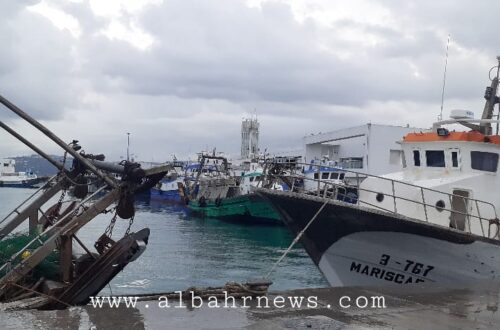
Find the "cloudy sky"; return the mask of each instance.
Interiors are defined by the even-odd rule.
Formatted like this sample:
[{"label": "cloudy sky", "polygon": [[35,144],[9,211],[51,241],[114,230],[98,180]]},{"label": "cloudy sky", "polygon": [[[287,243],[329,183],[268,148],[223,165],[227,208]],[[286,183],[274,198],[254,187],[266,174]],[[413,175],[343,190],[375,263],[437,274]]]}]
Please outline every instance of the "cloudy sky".
[{"label": "cloudy sky", "polygon": [[[495,63],[500,47],[496,24],[500,3],[495,0],[473,1],[427,0],[128,0],[18,0],[1,2],[0,39],[0,93],[41,121],[65,140],[79,139],[88,152],[107,154],[109,159],[119,159],[126,151],[126,132],[130,132],[132,152],[143,160],[164,161],[176,154],[179,158],[213,146],[235,156],[239,151],[241,118],[256,112],[261,123],[261,147],[276,152],[299,148],[304,135],[363,124],[368,122],[429,127],[439,114],[447,35],[451,34],[444,117],[455,108],[473,110],[477,116],[482,112],[484,87],[489,84],[488,71]],[[1,107],[0,119],[27,136],[41,143],[47,151],[60,154],[59,150]],[[28,150],[2,130],[0,134],[0,157],[30,154]]]}]

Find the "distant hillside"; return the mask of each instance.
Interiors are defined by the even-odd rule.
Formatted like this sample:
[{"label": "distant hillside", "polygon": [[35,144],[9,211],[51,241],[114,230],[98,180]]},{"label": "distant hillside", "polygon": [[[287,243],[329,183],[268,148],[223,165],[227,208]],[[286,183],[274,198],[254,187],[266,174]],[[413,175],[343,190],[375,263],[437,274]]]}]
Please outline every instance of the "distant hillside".
[{"label": "distant hillside", "polygon": [[[50,176],[56,174],[58,170],[50,163],[39,155],[33,155],[29,156],[7,157],[10,159],[14,159],[16,162],[16,171],[25,171],[30,170],[40,176]],[[50,155],[55,159],[62,162],[63,158],[62,156]],[[69,168],[71,164],[72,160],[69,156],[66,162],[66,166]]]}]

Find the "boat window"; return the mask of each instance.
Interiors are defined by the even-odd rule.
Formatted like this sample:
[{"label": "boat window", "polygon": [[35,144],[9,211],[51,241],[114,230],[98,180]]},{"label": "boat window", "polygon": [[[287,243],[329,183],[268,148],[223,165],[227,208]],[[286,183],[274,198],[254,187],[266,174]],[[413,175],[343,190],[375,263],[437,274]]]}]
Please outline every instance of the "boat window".
[{"label": "boat window", "polygon": [[418,150],[413,150],[414,165],[416,166],[420,166],[420,151]]},{"label": "boat window", "polygon": [[429,167],[445,167],[445,158],[444,151],[442,150],[427,150],[426,153],[426,165]]},{"label": "boat window", "polygon": [[341,158],[340,161],[340,166],[346,169],[362,169],[363,167],[363,158],[361,157],[351,157],[349,158]]},{"label": "boat window", "polygon": [[329,178],[329,174],[327,171],[326,173],[322,173],[322,179],[325,180]]},{"label": "boat window", "polygon": [[340,180],[343,180],[345,176],[344,172],[343,174],[342,172],[339,177]]},{"label": "boat window", "polygon": [[314,179],[318,179],[319,178],[319,174],[318,173],[314,173]]},{"label": "boat window", "polygon": [[330,179],[337,180],[338,178],[338,173],[331,173]]},{"label": "boat window", "polygon": [[254,177],[250,177],[250,182],[253,182],[254,181]]},{"label": "boat window", "polygon": [[451,154],[452,162],[452,167],[458,167],[458,153],[457,151],[453,151]]},{"label": "boat window", "polygon": [[483,152],[475,151],[471,151],[471,165],[472,169],[480,170],[484,171],[495,172],[497,171],[498,160],[499,156],[497,153]]}]

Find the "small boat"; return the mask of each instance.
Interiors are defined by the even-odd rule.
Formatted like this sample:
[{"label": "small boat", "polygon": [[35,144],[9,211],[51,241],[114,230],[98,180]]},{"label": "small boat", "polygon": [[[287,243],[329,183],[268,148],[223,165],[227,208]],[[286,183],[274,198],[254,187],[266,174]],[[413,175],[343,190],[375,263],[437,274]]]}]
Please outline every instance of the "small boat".
[{"label": "small boat", "polygon": [[151,200],[158,201],[176,203],[182,203],[183,201],[179,193],[178,184],[184,182],[185,178],[190,176],[192,165],[188,165],[182,162],[175,161],[171,164],[173,167],[173,171],[168,173],[156,186],[151,189],[150,196]]},{"label": "small boat", "polygon": [[183,197],[179,194],[179,185],[188,184],[194,182],[199,172],[200,178],[211,177],[217,172],[220,165],[217,159],[211,162],[209,161],[201,166],[199,162],[188,163],[175,160],[171,163],[166,163],[173,166],[174,171],[171,172],[162,179],[156,186],[151,189],[151,199],[155,201],[179,204],[185,202]]},{"label": "small boat", "polygon": [[[485,93],[486,104],[481,119],[475,119],[470,111],[459,110],[451,112],[451,119],[435,123],[430,131],[406,134],[401,143],[404,156],[402,171],[382,176],[363,174],[364,180],[355,187],[359,195],[355,203],[347,203],[320,193],[313,195],[305,193],[276,191],[267,189],[259,189],[259,193],[272,203],[290,229],[296,234],[303,232],[301,241],[310,256],[332,286],[407,285],[417,283],[428,283],[442,286],[451,285],[468,285],[477,281],[500,281],[500,221],[496,210],[500,207],[500,197],[498,190],[500,179],[498,164],[500,152],[500,134],[493,134],[491,124],[500,122],[492,119],[495,105],[500,102],[497,93],[499,70],[497,66],[497,74]],[[464,131],[451,130],[459,125],[471,129]]]},{"label": "small boat", "polygon": [[30,188],[35,187],[48,179],[45,177],[39,177],[31,171],[20,172],[16,172],[15,167],[15,159],[4,159],[1,161],[0,174],[0,187],[26,188]]}]

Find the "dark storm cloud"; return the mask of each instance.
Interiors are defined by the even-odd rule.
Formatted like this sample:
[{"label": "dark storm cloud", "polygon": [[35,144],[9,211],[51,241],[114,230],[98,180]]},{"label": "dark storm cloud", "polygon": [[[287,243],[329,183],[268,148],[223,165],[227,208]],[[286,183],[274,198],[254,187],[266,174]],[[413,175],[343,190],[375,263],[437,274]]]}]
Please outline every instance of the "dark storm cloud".
[{"label": "dark storm cloud", "polygon": [[[370,121],[397,124],[428,125],[435,117],[440,103],[446,36],[452,33],[446,94],[449,106],[462,103],[479,109],[484,86],[488,83],[487,72],[497,52],[495,42],[495,15],[500,7],[496,2],[412,1],[379,0],[374,2],[385,6],[391,19],[386,22],[347,17],[324,24],[313,17],[297,19],[293,1],[264,1],[261,7],[250,7],[243,1],[166,0],[162,3],[147,6],[140,12],[119,11],[113,18],[95,15],[88,1],[76,2],[49,0],[48,4],[74,17],[79,22],[80,36],[75,38],[67,29],[58,29],[46,17],[25,8],[37,1],[11,2],[1,11],[6,19],[0,20],[0,41],[4,48],[0,55],[0,92],[40,119],[45,119],[67,139],[79,138],[90,147],[100,148],[122,142],[124,131],[132,131],[135,145],[142,156],[178,153],[178,148],[195,152],[206,146],[232,151],[238,149],[238,133],[241,117],[256,108],[262,121],[262,136],[266,146],[280,148],[287,144],[300,145],[300,137],[313,131],[324,131],[361,124]],[[102,33],[114,22],[126,28],[130,34],[133,26],[154,38],[151,46],[144,49],[118,37],[110,38]],[[357,12],[370,16],[361,5]]]},{"label": "dark storm cloud", "polygon": [[[137,22],[156,39],[150,50],[142,51],[123,41],[110,41],[103,37],[84,38],[81,50],[86,59],[86,71],[95,73],[95,83],[101,88],[117,88],[126,92],[150,95],[171,95],[188,98],[226,99],[236,102],[263,101],[286,102],[309,102],[360,106],[370,101],[407,100],[430,101],[439,99],[445,41],[431,28],[422,27],[408,31],[395,27],[364,24],[350,20],[343,20],[328,28],[319,26],[310,20],[300,23],[294,19],[290,5],[274,2],[264,3],[261,9],[249,8],[239,1],[225,0],[214,2],[186,0],[172,0],[144,12]],[[363,48],[342,37],[340,29],[350,28],[383,39],[379,44]],[[351,50],[353,55],[345,59],[338,57],[334,51]],[[464,89],[455,89],[452,85],[450,95],[463,94]],[[326,44],[320,36],[331,36]],[[419,71],[420,77],[415,76],[415,70]],[[326,45],[332,52],[323,50]]]},{"label": "dark storm cloud", "polygon": [[261,100],[283,102],[310,101],[343,104],[359,103],[365,99],[381,96],[379,91],[366,90],[363,96],[354,87],[361,84],[355,74],[363,71],[359,64],[341,60],[320,50],[317,38],[318,29],[312,23],[300,24],[294,19],[289,6],[276,3],[264,4],[262,10],[246,7],[243,3],[234,1],[218,1],[218,7],[209,1],[167,1],[163,6],[146,12],[140,21],[145,29],[157,39],[150,51],[142,52],[123,42],[111,42],[101,39],[93,39],[86,49],[89,58],[88,67],[96,68],[104,75],[119,83],[127,92],[154,95],[168,94],[188,98],[218,98],[239,101]]},{"label": "dark storm cloud", "polygon": [[[67,33],[62,33],[47,20],[39,15],[27,10],[25,6],[13,6],[6,24],[0,25],[0,38],[7,40],[7,46],[0,56],[0,68],[4,65],[7,69],[0,71],[0,93],[23,109],[29,110],[30,114],[40,119],[57,119],[62,117],[72,104],[78,103],[79,95],[78,87],[80,78],[76,69],[71,46],[74,39]],[[2,109],[0,116],[5,116],[7,112]],[[34,1],[26,1],[25,4],[34,4]]]}]

